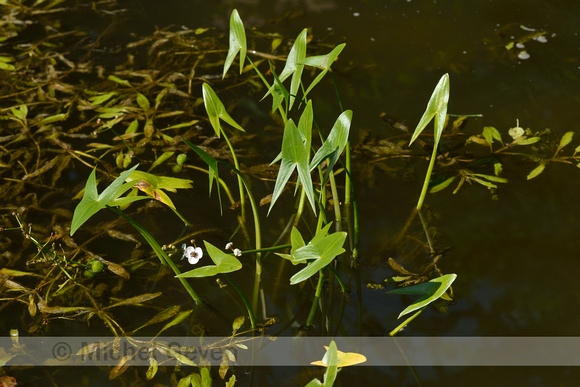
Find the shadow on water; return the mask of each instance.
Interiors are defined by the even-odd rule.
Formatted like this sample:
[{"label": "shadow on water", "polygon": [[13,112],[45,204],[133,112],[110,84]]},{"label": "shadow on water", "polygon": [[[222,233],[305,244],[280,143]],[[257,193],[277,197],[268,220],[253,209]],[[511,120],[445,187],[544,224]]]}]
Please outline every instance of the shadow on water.
[{"label": "shadow on water", "polygon": [[[333,69],[344,105],[356,113],[352,135],[361,224],[360,266],[353,269],[346,258],[337,268],[352,293],[332,305],[336,311],[344,307],[338,335],[384,336],[398,324],[396,317],[412,300],[369,287],[396,273],[388,262],[391,257],[407,269],[419,270],[432,257],[420,242],[394,243],[418,197],[427,163],[429,140],[412,152],[405,146],[434,86],[443,72],[451,74],[450,114],[481,114],[466,120],[460,129],[460,140],[479,135],[485,126],[494,126],[506,139],[508,130],[518,125],[542,135],[542,145],[552,150],[566,131],[577,130],[580,77],[580,38],[577,26],[580,3],[573,1],[409,1],[401,2],[335,0],[215,2],[112,1],[92,8],[83,2],[63,2],[63,12],[2,11],[8,38],[0,43],[0,56],[13,58],[5,64],[24,61],[40,86],[15,82],[5,68],[0,75],[2,205],[2,227],[18,227],[11,212],[18,211],[36,234],[59,241],[54,250],[73,250],[119,263],[132,277],[128,281],[123,272],[97,276],[90,285],[95,303],[102,306],[144,293],[165,293],[146,307],[115,311],[114,318],[130,332],[171,304],[187,307],[192,302],[149,249],[131,235],[132,230],[109,213],[101,213],[72,239],[67,230],[76,201],[71,198],[82,189],[93,165],[99,164],[100,172],[117,176],[124,162],[117,155],[125,151],[116,133],[93,134],[102,124],[86,101],[118,86],[105,80],[113,72],[138,79],[155,78],[143,88],[153,100],[160,84],[171,84],[163,112],[181,111],[180,120],[196,123],[164,132],[206,145],[218,156],[225,151],[212,139],[198,91],[203,80],[215,81],[234,106],[232,114],[243,121],[251,141],[239,139],[244,171],[265,184],[254,184],[260,198],[272,192],[274,177],[266,166],[278,153],[281,133],[267,111],[269,102],[255,103],[264,94],[257,86],[220,83],[221,67],[226,52],[228,21],[234,4],[248,29],[292,39],[306,26],[320,54],[338,42],[348,45]],[[451,194],[456,184],[427,198],[429,225],[437,246],[446,252],[437,264],[443,272],[459,274],[453,288],[455,299],[445,310],[430,308],[404,330],[407,336],[575,336],[579,334],[578,243],[578,181],[575,167],[552,161],[536,179],[525,179],[538,162],[532,158],[502,158],[507,183],[492,191],[469,180],[459,192]],[[193,189],[170,196],[194,227],[184,230],[178,218],[163,206],[150,204],[130,213],[161,241],[209,240],[222,247],[236,230],[235,210],[225,210],[222,217],[214,192],[209,199],[207,175],[194,169],[172,170],[174,164],[158,166],[154,173],[193,179]],[[579,375],[575,368],[478,367],[416,367],[422,385],[487,385],[488,381],[508,380],[518,385],[575,385]],[[267,301],[267,314],[278,322],[267,329],[267,334],[294,335],[306,317],[314,288],[290,286],[286,280],[296,269],[290,265],[281,267],[273,253],[264,260],[263,287],[271,296]],[[2,274],[1,332],[17,328],[24,335],[110,335],[107,320],[63,319],[49,312],[26,314],[27,299],[7,295],[6,276]],[[177,327],[176,335],[230,335],[232,319],[245,314],[244,306],[230,289],[224,292],[212,277],[195,280],[203,300],[210,300],[210,306],[196,309],[188,322]],[[410,370],[403,367],[344,368],[339,378],[341,385],[417,384]],[[36,246],[13,231],[1,233],[1,267],[25,271],[34,267]],[[14,367],[14,376],[33,385],[41,375],[59,385],[94,385],[107,372],[72,368],[62,380],[48,368],[36,368],[36,376]],[[252,375],[254,386],[284,382],[303,384],[323,374],[319,370],[291,368],[262,369]],[[295,203],[289,194],[278,205],[289,210],[264,219],[265,241],[273,243],[287,222]],[[325,91],[312,95],[321,121],[341,113],[330,80]],[[182,143],[158,144],[149,140],[135,159],[154,160],[165,151],[186,152]],[[451,152],[440,161],[474,157],[482,150],[472,144],[463,152],[453,148],[454,137],[442,140]],[[28,104],[33,127],[23,127],[9,117],[19,105]],[[85,305],[84,289],[64,290],[60,300],[74,306]],[[246,272],[231,273],[231,278],[250,294],[253,281]],[[67,114],[39,132],[37,123],[50,115]],[[270,52],[265,41],[256,38],[248,42],[257,51]],[[172,116],[155,117],[158,127],[173,125]],[[43,285],[28,279],[22,283],[42,295]],[[183,50],[164,57],[168,43],[182,45]],[[171,370],[162,370],[159,383],[172,384]],[[243,386],[250,382],[250,375],[240,372],[238,379]],[[135,117],[143,126],[151,111]],[[50,286],[59,287],[66,279],[61,275]],[[92,148],[91,157],[72,151]],[[184,32],[209,27],[198,36]],[[320,319],[314,321],[319,334],[325,324]],[[156,334],[155,328],[144,328],[141,334]],[[418,224],[412,224],[411,233],[421,234]],[[233,185],[234,176],[222,176]],[[188,73],[195,62],[196,74]],[[578,145],[576,137],[568,147]]]}]

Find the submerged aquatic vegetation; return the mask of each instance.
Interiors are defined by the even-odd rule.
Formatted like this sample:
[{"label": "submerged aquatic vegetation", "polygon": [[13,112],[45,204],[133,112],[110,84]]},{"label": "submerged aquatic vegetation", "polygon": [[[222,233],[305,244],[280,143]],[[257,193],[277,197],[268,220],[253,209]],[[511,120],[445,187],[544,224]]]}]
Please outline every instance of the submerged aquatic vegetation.
[{"label": "submerged aquatic vegetation", "polygon": [[[436,193],[457,181],[456,193],[464,182],[474,182],[494,191],[507,180],[499,175],[512,158],[533,160],[535,167],[527,178],[537,177],[549,163],[578,164],[580,150],[565,154],[574,134],[566,133],[555,146],[546,134],[516,127],[506,132],[486,126],[479,135],[463,131],[466,116],[451,120],[447,110],[450,77],[444,75],[414,133],[363,141],[351,150],[357,162],[351,163],[350,136],[354,113],[344,108],[338,93],[339,114],[331,119],[318,117],[312,90],[333,79],[332,67],[341,64],[339,56],[346,45],[317,45],[306,29],[274,53],[248,52],[247,42],[273,38],[246,31],[237,12],[232,13],[229,51],[223,46],[225,38],[209,30],[159,30],[115,48],[106,44],[107,35],[91,36],[90,31],[61,31],[58,23],[47,17],[45,30],[27,31],[27,23],[40,23],[39,15],[72,12],[68,7],[54,8],[57,2],[38,2],[31,11],[16,3],[5,16],[7,32],[0,62],[2,177],[3,210],[20,214],[3,216],[2,249],[6,267],[0,273],[5,290],[0,309],[13,308],[21,314],[19,330],[43,335],[64,319],[89,326],[86,331],[103,330],[120,336],[187,329],[187,334],[217,334],[230,329],[231,316],[221,317],[222,312],[248,315],[234,321],[232,335],[275,334],[304,329],[324,336],[343,333],[344,310],[351,299],[350,279],[357,279],[356,296],[360,296],[361,281],[357,266],[365,263],[358,251],[358,217],[355,184],[379,169],[403,176],[413,173],[409,161],[429,158],[429,166],[417,207],[422,208],[428,186]],[[396,239],[397,249],[407,242],[408,254],[427,267],[417,270],[386,256],[381,258],[404,277],[394,282],[406,286],[393,292],[423,295],[399,316],[415,312],[411,319],[436,299],[449,301],[454,274],[445,274],[436,266],[443,253],[437,246],[426,210],[411,220]],[[269,138],[258,138],[235,98],[235,94],[272,98]],[[197,171],[208,175],[210,195],[215,181],[219,204],[215,214],[202,218],[187,208],[196,198],[172,193],[193,191],[199,183]],[[84,12],[107,18],[126,11],[113,2],[98,2]],[[270,316],[271,303],[283,293],[294,293],[285,316]],[[212,380],[207,367],[196,373],[173,372],[183,380]],[[224,379],[232,358],[225,356],[218,376]],[[435,136],[423,133],[432,117],[435,121]],[[230,212],[222,211],[222,192],[232,206]],[[118,378],[126,369],[122,363],[109,374]],[[141,311],[127,316],[118,310],[130,306]],[[334,349],[332,343],[325,361],[333,367]],[[188,246],[187,241],[201,238],[204,247]],[[155,377],[159,364],[150,365],[148,379]],[[112,209],[118,218],[107,217],[100,209]],[[465,148],[476,147],[483,155],[471,155]],[[391,329],[394,321],[382,321],[384,332]],[[214,227],[219,211],[227,221]],[[215,246],[230,240],[236,241],[222,250]],[[24,236],[23,242],[12,237],[18,229]],[[73,194],[82,199],[73,211]],[[250,331],[239,331],[248,319]],[[99,194],[96,184],[109,185]],[[422,146],[408,149],[409,140]],[[175,229],[163,230],[166,224],[176,224]],[[275,278],[275,287],[263,285]],[[408,320],[391,332],[398,333]],[[127,222],[138,232],[132,235]]]}]

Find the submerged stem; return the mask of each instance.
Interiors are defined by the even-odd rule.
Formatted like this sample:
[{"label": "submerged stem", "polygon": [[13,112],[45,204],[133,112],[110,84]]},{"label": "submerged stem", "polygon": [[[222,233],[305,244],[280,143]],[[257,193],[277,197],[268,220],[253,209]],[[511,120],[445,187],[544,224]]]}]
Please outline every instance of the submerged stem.
[{"label": "submerged stem", "polygon": [[238,286],[225,274],[223,274],[226,279],[238,293],[240,296],[247,310],[249,318],[251,323],[252,329],[256,329],[257,325],[256,324],[255,316],[253,312],[252,308],[244,294]]},{"label": "submerged stem", "polygon": [[[128,222],[139,232],[152,248],[163,264],[167,264],[172,269],[176,276],[182,273],[172,260],[165,252],[149,232],[141,225],[126,215],[119,209],[108,206],[108,208],[123,218]],[[201,304],[202,300],[192,288],[185,278],[178,277],[179,280],[196,304]]]},{"label": "submerged stem", "polygon": [[312,326],[312,322],[317,308],[321,293],[322,293],[322,289],[324,281],[324,275],[323,270],[319,270],[319,278],[314,298],[307,319],[305,326],[307,328],[311,326]]}]

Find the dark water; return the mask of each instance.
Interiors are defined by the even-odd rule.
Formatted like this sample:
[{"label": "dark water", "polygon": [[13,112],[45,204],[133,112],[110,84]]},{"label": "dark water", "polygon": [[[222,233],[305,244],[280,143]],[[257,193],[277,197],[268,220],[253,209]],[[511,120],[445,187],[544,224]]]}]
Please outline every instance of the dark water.
[{"label": "dark water", "polygon": [[[469,122],[464,132],[478,134],[485,125],[494,126],[504,134],[519,121],[521,126],[536,131],[551,128],[555,139],[568,130],[577,130],[580,80],[580,1],[375,1],[248,1],[149,1],[126,3],[132,14],[117,31],[119,44],[131,33],[149,35],[155,26],[213,27],[226,32],[231,9],[237,8],[247,27],[294,38],[305,26],[311,29],[314,36],[332,44],[348,43],[334,70],[345,107],[354,111],[353,141],[366,129],[381,137],[392,133],[380,116],[384,111],[414,128],[440,75],[449,72],[451,85],[450,113],[484,115]],[[535,165],[525,160],[506,166],[505,176],[511,181],[498,191],[499,200],[492,200],[486,189],[468,185],[454,196],[449,190],[427,196],[426,202],[435,217],[430,224],[438,230],[438,245],[453,247],[438,264],[442,272],[458,274],[454,287],[456,300],[445,314],[429,308],[404,331],[411,336],[577,336],[580,332],[580,286],[578,280],[579,169],[568,165],[551,165],[537,178],[527,182],[526,175]],[[358,189],[361,223],[361,269],[363,324],[358,321],[356,282],[344,263],[342,272],[353,290],[343,321],[345,335],[385,335],[397,325],[396,317],[410,300],[364,287],[369,281],[380,281],[392,274],[386,260],[397,251],[388,244],[401,229],[419,195],[427,162],[419,162],[412,178],[399,179],[377,171],[374,187],[361,183]],[[580,374],[575,368],[532,368],[420,367],[416,370],[423,385],[515,385],[577,385]],[[343,385],[416,385],[408,368],[355,368],[342,371],[339,378]],[[232,225],[217,218],[215,198],[206,203],[206,187],[200,182],[193,197],[177,199],[189,207],[184,213],[208,218],[208,225],[226,229]],[[264,277],[265,286],[278,291],[268,305],[270,314],[283,316],[300,295],[273,276]],[[524,42],[528,59],[513,57],[504,45],[529,33],[531,29],[545,32],[546,42],[534,40]],[[299,380],[300,369],[260,371],[257,382],[268,386],[282,379]],[[324,115],[335,116],[339,111],[331,95],[319,94],[315,102]],[[219,303],[221,294],[203,294]],[[277,264],[266,262],[266,270],[276,271]],[[577,137],[569,147],[578,145]],[[93,29],[105,28],[97,23]]]}]

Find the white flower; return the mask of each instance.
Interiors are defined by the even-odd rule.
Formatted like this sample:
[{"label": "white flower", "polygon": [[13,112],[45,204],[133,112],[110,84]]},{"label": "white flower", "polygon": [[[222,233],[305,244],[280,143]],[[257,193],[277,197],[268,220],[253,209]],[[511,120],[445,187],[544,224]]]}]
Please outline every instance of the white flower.
[{"label": "white flower", "polygon": [[186,244],[182,244],[182,249],[184,249],[184,253],[182,257],[182,259],[186,257],[189,262],[189,263],[193,265],[198,263],[198,262],[203,256],[203,252],[201,248],[199,247],[190,246],[186,246]]},{"label": "white flower", "polygon": [[226,250],[228,250],[232,248],[233,244],[233,242],[228,242],[225,247]]},{"label": "white flower", "polygon": [[240,257],[242,254],[241,250],[240,250],[236,248],[233,251],[234,256],[236,257]]}]

